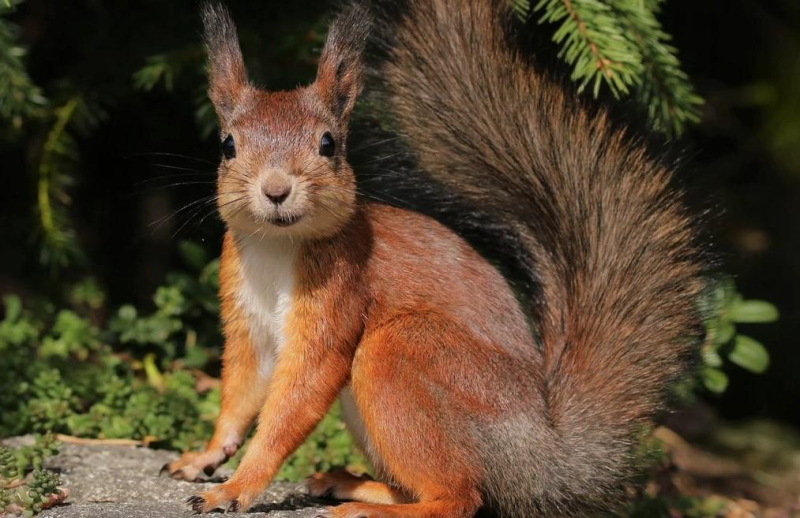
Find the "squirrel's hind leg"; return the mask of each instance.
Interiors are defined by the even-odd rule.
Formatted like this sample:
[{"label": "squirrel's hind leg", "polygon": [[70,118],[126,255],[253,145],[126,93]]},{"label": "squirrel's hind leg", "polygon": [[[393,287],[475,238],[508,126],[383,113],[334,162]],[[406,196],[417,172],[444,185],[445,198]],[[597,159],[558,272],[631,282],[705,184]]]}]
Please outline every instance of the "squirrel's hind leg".
[{"label": "squirrel's hind leg", "polygon": [[390,479],[408,495],[413,495],[413,502],[384,505],[349,503],[327,509],[328,517],[337,518],[472,518],[481,506],[480,480],[481,472],[478,450],[471,439],[469,419],[481,399],[473,393],[475,371],[481,363],[471,357],[479,347],[444,313],[421,311],[392,316],[379,328],[370,331],[358,346],[351,369],[350,390],[364,426],[369,445],[366,450],[381,473]]}]

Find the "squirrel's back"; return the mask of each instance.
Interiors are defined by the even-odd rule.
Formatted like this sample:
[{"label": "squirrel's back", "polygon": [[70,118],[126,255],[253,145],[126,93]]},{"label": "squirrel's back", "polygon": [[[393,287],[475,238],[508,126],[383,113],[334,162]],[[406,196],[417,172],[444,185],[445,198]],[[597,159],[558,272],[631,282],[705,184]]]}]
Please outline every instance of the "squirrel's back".
[{"label": "squirrel's back", "polygon": [[612,124],[602,111],[589,111],[572,93],[562,89],[516,53],[507,31],[509,14],[506,0],[407,0],[401,14],[385,15],[378,32],[386,55],[379,71],[391,113],[422,170],[472,205],[500,220],[525,252],[519,261],[530,265],[532,323],[544,361],[537,380],[540,413],[485,432],[487,441],[504,442],[497,450],[517,452],[507,456],[486,452],[489,473],[486,490],[493,505],[523,517],[538,512],[573,514],[613,505],[631,472],[631,448],[640,429],[662,405],[667,384],[685,372],[703,330],[697,306],[703,266],[692,219],[674,185],[672,168],[652,158],[642,144]]}]

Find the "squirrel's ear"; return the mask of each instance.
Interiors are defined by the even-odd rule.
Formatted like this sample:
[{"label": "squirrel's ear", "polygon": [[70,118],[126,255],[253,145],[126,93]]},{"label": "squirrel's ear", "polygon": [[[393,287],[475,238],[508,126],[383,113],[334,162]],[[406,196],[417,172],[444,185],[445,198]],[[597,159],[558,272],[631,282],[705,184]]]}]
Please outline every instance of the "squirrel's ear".
[{"label": "squirrel's ear", "polygon": [[248,87],[247,77],[237,36],[236,28],[227,9],[223,4],[216,2],[207,2],[202,9],[202,15],[204,30],[204,38],[208,54],[209,86],[209,96],[215,107],[218,115],[223,123],[227,122],[232,115],[234,108]]},{"label": "squirrel's ear", "polygon": [[346,122],[355,104],[356,99],[362,88],[363,62],[364,49],[371,24],[367,9],[356,3],[339,15],[331,25],[324,48],[320,57],[315,85],[321,98],[338,120]]}]

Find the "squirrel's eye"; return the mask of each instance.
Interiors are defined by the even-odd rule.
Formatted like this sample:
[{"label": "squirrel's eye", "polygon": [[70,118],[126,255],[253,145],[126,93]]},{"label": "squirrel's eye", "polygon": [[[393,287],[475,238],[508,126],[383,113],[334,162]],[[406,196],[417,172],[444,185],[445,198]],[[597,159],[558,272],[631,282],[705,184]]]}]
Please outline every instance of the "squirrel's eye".
[{"label": "squirrel's eye", "polygon": [[330,157],[334,156],[335,150],[335,143],[333,138],[330,132],[325,132],[322,136],[320,142],[319,154],[322,156]]},{"label": "squirrel's eye", "polygon": [[223,154],[226,159],[231,159],[235,157],[236,153],[235,143],[232,135],[228,134],[226,138],[223,141],[221,146]]}]

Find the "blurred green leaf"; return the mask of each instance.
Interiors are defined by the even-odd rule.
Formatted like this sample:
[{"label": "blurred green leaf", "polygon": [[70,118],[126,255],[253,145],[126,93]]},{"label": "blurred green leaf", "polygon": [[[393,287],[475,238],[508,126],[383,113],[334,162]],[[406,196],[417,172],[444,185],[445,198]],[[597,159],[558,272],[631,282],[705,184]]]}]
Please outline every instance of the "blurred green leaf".
[{"label": "blurred green leaf", "polygon": [[717,368],[721,367],[723,363],[721,357],[716,351],[711,349],[708,349],[703,352],[703,359],[706,366]]},{"label": "blurred green leaf", "polygon": [[3,299],[5,306],[5,320],[10,322],[14,322],[20,317],[22,309],[22,305],[20,300],[18,296],[14,295],[5,295]]},{"label": "blurred green leaf", "polygon": [[715,338],[715,342],[718,344],[724,344],[728,342],[735,336],[736,332],[736,327],[732,322],[728,321],[721,321],[717,328],[717,335]]},{"label": "blurred green leaf", "polygon": [[143,360],[143,366],[149,383],[160,392],[163,392],[164,388],[164,379],[156,364],[156,355],[153,353],[148,353]]},{"label": "blurred green leaf", "polygon": [[719,394],[724,392],[727,388],[729,380],[726,374],[722,371],[715,368],[707,367],[701,370],[701,378],[706,388],[711,392]]},{"label": "blurred green leaf", "polygon": [[530,0],[510,0],[511,7],[518,17],[524,20],[529,16],[531,8]]},{"label": "blurred green leaf", "polygon": [[96,279],[92,277],[85,277],[73,287],[70,297],[73,303],[79,305],[83,304],[92,309],[100,309],[105,301],[105,293],[100,287]]},{"label": "blurred green leaf", "polygon": [[172,286],[162,286],[157,289],[154,300],[160,314],[167,315],[179,315],[186,309],[186,302],[185,298],[178,287]]},{"label": "blurred green leaf", "polygon": [[727,385],[727,380],[720,368],[724,366],[726,360],[755,373],[764,373],[769,363],[769,354],[765,347],[751,338],[737,333],[736,323],[757,323],[772,322],[778,318],[778,312],[774,305],[760,300],[746,300],[737,290],[732,278],[725,276],[709,279],[705,295],[699,302],[699,306],[708,317],[706,321],[706,340],[702,349],[702,357],[705,368],[700,374],[701,381],[711,392],[722,393]]},{"label": "blurred green leaf", "polygon": [[738,335],[733,342],[733,347],[728,356],[732,362],[746,369],[759,374],[764,372],[769,367],[769,355],[764,346],[755,340],[745,335]]},{"label": "blurred green leaf", "polygon": [[195,242],[184,240],[178,243],[178,250],[183,261],[194,270],[200,272],[209,263],[209,259],[203,246]]},{"label": "blurred green leaf", "polygon": [[779,313],[776,307],[772,304],[768,302],[760,300],[741,300],[734,303],[730,309],[730,318],[733,322],[742,323],[766,323],[776,321],[779,317]]}]

